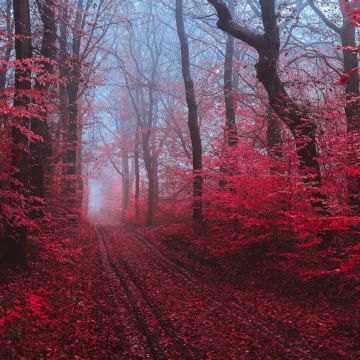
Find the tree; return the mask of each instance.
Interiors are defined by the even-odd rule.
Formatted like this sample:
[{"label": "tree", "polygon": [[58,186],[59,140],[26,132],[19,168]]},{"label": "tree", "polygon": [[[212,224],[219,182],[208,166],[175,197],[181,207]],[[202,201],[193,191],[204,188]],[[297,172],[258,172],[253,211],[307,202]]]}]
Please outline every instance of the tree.
[{"label": "tree", "polygon": [[[257,77],[264,87],[268,95],[270,105],[274,111],[287,126],[291,131],[295,139],[296,149],[299,160],[299,170],[306,184],[319,188],[321,184],[321,176],[316,145],[316,124],[305,110],[299,107],[295,101],[289,96],[282,81],[278,73],[277,66],[280,49],[280,39],[279,28],[275,11],[275,0],[260,0],[261,15],[264,32],[260,33],[247,28],[234,21],[228,8],[224,2],[220,0],[207,0],[215,9],[219,18],[217,25],[219,28],[252,47],[258,52],[259,57],[256,67]],[[323,195],[316,189],[312,201],[312,205],[319,211],[325,214],[327,211]]]},{"label": "tree", "polygon": [[78,208],[81,201],[78,197],[81,190],[79,184],[82,181],[78,179],[77,175],[82,175],[77,173],[77,156],[79,143],[78,114],[78,101],[79,85],[81,73],[81,67],[80,54],[83,26],[84,21],[85,23],[84,10],[84,0],[78,0],[76,10],[74,27],[72,31],[72,43],[71,64],[69,72],[69,80],[67,85],[68,107],[68,113],[69,119],[67,133],[67,153],[66,157],[67,169],[67,184],[66,189],[69,200],[69,207]]},{"label": "tree", "polygon": [[185,89],[186,100],[188,108],[188,124],[192,146],[193,181],[193,219],[196,223],[202,221],[202,185],[203,181],[201,172],[202,170],[202,146],[198,121],[197,104],[195,96],[195,87],[191,76],[189,48],[184,22],[183,13],[183,0],[176,0],[176,19],[177,31],[180,42],[182,71]]},{"label": "tree", "polygon": [[[234,80],[233,71],[234,47],[235,41],[232,35],[228,34],[227,37],[225,53],[224,72],[224,90],[225,108],[226,114],[225,135],[225,139],[226,143],[230,146],[235,146],[238,141],[238,137],[236,124],[235,109],[235,101],[233,93],[233,84]],[[234,4],[233,0],[228,1],[229,6],[229,10],[232,15],[234,12]]]},{"label": "tree", "polygon": [[11,183],[12,190],[18,194],[17,208],[8,222],[8,228],[4,254],[3,259],[14,265],[25,266],[26,258],[27,229],[24,222],[27,212],[29,183],[28,137],[25,130],[29,128],[30,120],[28,109],[31,102],[29,91],[31,91],[31,65],[28,61],[32,59],[32,45],[30,15],[30,9],[28,0],[13,0],[13,6],[15,29],[15,43],[16,59],[14,105],[16,110],[11,131],[13,145],[12,164],[14,168]]},{"label": "tree", "polygon": [[41,71],[35,84],[34,89],[38,94],[39,110],[36,116],[32,117],[31,122],[31,130],[43,140],[37,141],[30,144],[31,155],[30,160],[29,174],[30,182],[34,195],[41,198],[45,198],[45,181],[46,165],[51,154],[51,141],[48,123],[48,113],[46,99],[40,103],[40,98],[45,97],[49,100],[49,96],[46,92],[49,90],[50,84],[48,77],[54,73],[54,66],[57,52],[56,43],[57,36],[56,35],[55,4],[53,0],[37,0],[37,5],[41,18],[43,24],[43,28],[40,54],[41,58],[39,66]]}]

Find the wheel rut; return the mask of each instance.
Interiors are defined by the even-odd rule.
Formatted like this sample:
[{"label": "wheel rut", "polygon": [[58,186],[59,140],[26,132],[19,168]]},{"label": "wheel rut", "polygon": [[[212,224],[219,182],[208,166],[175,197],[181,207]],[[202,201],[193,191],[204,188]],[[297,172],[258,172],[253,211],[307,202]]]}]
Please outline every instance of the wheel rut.
[{"label": "wheel rut", "polygon": [[[286,351],[288,342],[283,339],[295,340],[298,344],[293,350],[299,353],[293,356],[303,359],[310,359],[308,352],[303,349],[317,349],[317,343],[305,333],[299,332],[297,328],[289,325],[271,316],[269,317],[263,315],[256,306],[240,302],[233,297],[230,301],[232,308],[224,309],[230,316],[237,311],[243,313],[247,314],[254,318],[262,328],[263,333],[270,338],[277,338],[279,347]],[[150,251],[154,259],[161,263],[165,269],[170,268],[177,272],[184,280],[192,284],[203,301],[207,304],[209,293],[213,301],[217,298],[218,292],[200,280],[202,275],[195,270],[189,268],[183,263],[180,264],[162,250],[150,240],[146,236],[142,236],[132,229],[124,226],[123,231],[127,233]],[[337,353],[325,348],[321,348],[321,355],[327,359],[332,358],[337,358]],[[244,325],[240,320],[237,325],[242,326]],[[280,334],[282,339],[278,339]]]},{"label": "wheel rut", "polygon": [[[306,333],[296,325],[296,321],[287,322],[270,315],[264,314],[258,305],[242,301],[224,288],[207,284],[201,274],[184,264],[179,264],[173,260],[171,256],[149,239],[126,227],[114,229],[96,226],[97,237],[102,244],[104,255],[111,269],[122,287],[137,327],[143,336],[149,359],[205,359],[210,358],[249,359],[261,358],[268,359],[278,356],[290,359],[341,359],[332,345],[322,346],[314,334]],[[201,338],[206,335],[211,342],[206,345]],[[185,301],[182,309],[180,305]]]},{"label": "wheel rut", "polygon": [[168,359],[165,355],[166,351],[160,344],[159,339],[159,335],[152,330],[148,324],[147,315],[142,307],[138,298],[141,297],[141,302],[146,305],[157,322],[162,331],[174,345],[176,352],[181,355],[181,359],[193,359],[180,337],[178,337],[177,332],[171,320],[164,315],[159,307],[150,296],[148,291],[136,274],[131,268],[127,261],[118,255],[115,254],[116,264],[111,257],[109,249],[105,237],[105,231],[97,226],[96,231],[99,238],[103,244],[106,253],[106,257],[113,271],[122,285],[128,299],[132,311],[135,316],[139,329],[144,336],[151,355],[153,359]]}]

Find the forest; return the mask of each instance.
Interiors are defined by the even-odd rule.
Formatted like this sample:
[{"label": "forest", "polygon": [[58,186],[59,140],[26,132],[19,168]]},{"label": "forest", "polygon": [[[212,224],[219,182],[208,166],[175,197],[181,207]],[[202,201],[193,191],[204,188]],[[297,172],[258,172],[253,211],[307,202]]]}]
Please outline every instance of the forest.
[{"label": "forest", "polygon": [[360,0],[0,0],[0,359],[191,359],[228,360],[319,359],[360,359]]}]

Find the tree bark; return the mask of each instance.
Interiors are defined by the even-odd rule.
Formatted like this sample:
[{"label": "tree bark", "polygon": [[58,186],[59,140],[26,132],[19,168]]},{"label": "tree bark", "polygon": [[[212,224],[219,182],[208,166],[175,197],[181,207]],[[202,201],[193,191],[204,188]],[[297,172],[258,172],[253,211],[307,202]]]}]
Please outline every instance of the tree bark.
[{"label": "tree bark", "polygon": [[66,187],[69,204],[70,209],[76,213],[81,203],[81,195],[79,192],[82,186],[81,185],[80,174],[78,174],[77,158],[78,148],[81,144],[79,140],[78,104],[79,82],[81,69],[80,54],[81,41],[82,37],[81,21],[83,14],[83,0],[78,0],[77,5],[75,27],[73,31],[72,50],[72,57],[73,62],[69,72],[69,81],[67,86],[68,108],[69,119],[67,133],[67,146],[68,148],[66,157],[67,167],[67,185]]},{"label": "tree bark", "polygon": [[[27,148],[28,144],[28,138],[19,127],[30,128],[30,119],[26,116],[21,116],[13,119],[19,126],[12,125],[13,155],[12,164],[16,170],[12,176],[13,178],[11,185],[13,191],[19,193],[17,206],[26,214],[22,215],[26,217],[27,209],[27,198],[29,187],[29,165]],[[20,62],[32,58],[32,45],[30,15],[29,0],[13,0],[13,7],[15,27],[15,43],[16,59]],[[9,227],[7,233],[9,236],[6,240],[5,250],[3,254],[3,259],[13,265],[24,267],[26,263],[27,228],[23,225],[18,225],[16,219],[14,218],[9,220],[13,223]],[[31,70],[30,66],[25,66],[25,69],[15,68],[15,88],[14,107],[19,109],[19,111],[27,109],[31,100],[28,94],[23,92],[31,90]],[[24,197],[23,201],[20,196]]]},{"label": "tree bark", "polygon": [[181,59],[182,71],[185,89],[187,106],[188,106],[188,124],[192,145],[193,180],[193,219],[195,223],[201,222],[203,218],[202,213],[202,190],[203,180],[201,172],[202,168],[202,146],[198,121],[197,104],[195,94],[194,84],[191,76],[190,65],[189,46],[184,24],[183,11],[183,0],[176,0],[176,17],[177,31],[180,42],[181,52]]}]

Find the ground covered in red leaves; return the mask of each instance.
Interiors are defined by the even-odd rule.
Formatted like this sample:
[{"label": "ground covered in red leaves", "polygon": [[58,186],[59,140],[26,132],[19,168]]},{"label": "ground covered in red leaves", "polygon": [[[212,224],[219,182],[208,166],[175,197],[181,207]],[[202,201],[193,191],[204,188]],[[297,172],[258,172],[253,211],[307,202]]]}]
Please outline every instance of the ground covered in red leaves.
[{"label": "ground covered in red leaves", "polygon": [[0,359],[38,359],[43,358],[59,359],[78,358],[84,359],[88,358],[101,359],[111,355],[122,343],[124,335],[117,330],[121,324],[121,319],[113,313],[106,300],[112,289],[104,280],[101,261],[94,240],[94,234],[90,228],[83,226],[78,230],[67,228],[61,233],[43,232],[42,236],[32,239],[33,252],[37,255],[30,260],[28,271],[17,275],[9,272],[2,280],[0,295],[1,348]]},{"label": "ground covered in red leaves", "polygon": [[[118,227],[91,226],[84,224],[78,229],[64,227],[60,233],[49,230],[31,240],[32,252],[28,270],[20,274],[6,272],[2,277],[0,288],[0,359],[225,359],[357,359],[360,355],[360,317],[356,301],[331,301],[313,293],[304,286],[300,292],[289,293],[273,286],[263,286],[255,272],[246,271],[245,277],[230,271],[225,263],[204,257],[177,235],[171,235],[171,228],[160,227],[149,230]],[[280,283],[277,279],[269,277],[267,282]]]}]

